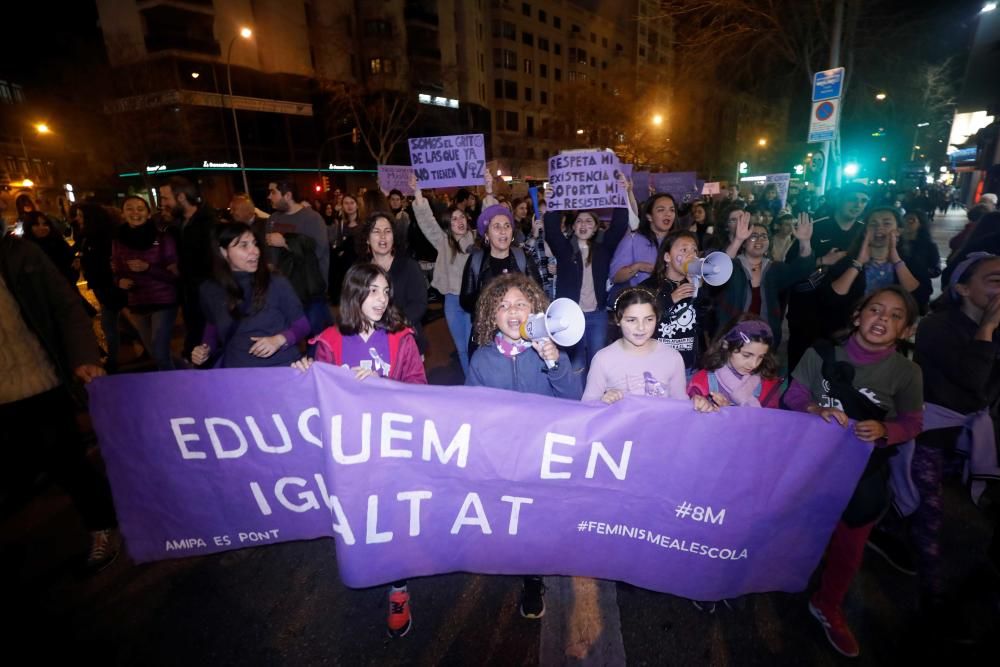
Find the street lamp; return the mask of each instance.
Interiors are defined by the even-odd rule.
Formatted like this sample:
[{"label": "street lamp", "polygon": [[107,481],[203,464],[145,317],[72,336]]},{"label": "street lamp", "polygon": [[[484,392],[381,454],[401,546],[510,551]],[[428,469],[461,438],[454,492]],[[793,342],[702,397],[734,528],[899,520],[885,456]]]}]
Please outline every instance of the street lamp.
[{"label": "street lamp", "polygon": [[884,101],[887,97],[886,93],[882,92],[880,92],[875,95],[875,99],[879,101]]},{"label": "street lamp", "polygon": [[233,102],[233,94],[231,78],[231,60],[232,50],[237,38],[250,39],[253,33],[249,27],[242,27],[238,35],[233,37],[230,41],[227,50],[226,68],[227,74],[227,82],[229,102],[232,114],[238,152],[238,156],[245,193],[249,194],[249,189],[238,124],[237,114]]},{"label": "street lamp", "polygon": [[576,130],[576,134],[579,135],[583,135],[584,133],[584,129],[581,128]]},{"label": "street lamp", "polygon": [[51,130],[45,122],[35,123],[34,126],[35,130],[40,134],[47,134],[51,133]]},{"label": "street lamp", "polygon": [[767,144],[767,139],[765,138],[759,138],[757,144],[761,147],[765,147]]},{"label": "street lamp", "polygon": [[999,3],[995,2],[989,2],[984,5],[980,11],[980,13],[986,13],[997,9]]},{"label": "street lamp", "polygon": [[843,170],[844,175],[850,178],[856,177],[859,172],[859,165],[856,163],[851,162],[851,163],[846,164]]},{"label": "street lamp", "polygon": [[656,114],[652,116],[651,122],[655,126],[661,126],[663,122],[663,116],[660,114]]}]

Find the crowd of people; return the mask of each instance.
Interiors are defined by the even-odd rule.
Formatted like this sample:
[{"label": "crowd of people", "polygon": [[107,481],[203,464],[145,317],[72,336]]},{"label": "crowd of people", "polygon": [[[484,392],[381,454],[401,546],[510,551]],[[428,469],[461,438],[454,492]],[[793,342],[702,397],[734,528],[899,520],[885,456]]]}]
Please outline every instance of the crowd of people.
[{"label": "crowd of people", "polygon": [[[796,410],[853,430],[859,439],[876,444],[873,455],[829,543],[809,609],[838,653],[855,657],[860,650],[841,609],[867,544],[904,570],[919,574],[922,611],[931,624],[956,618],[942,573],[943,479],[958,460],[979,484],[997,474],[994,424],[1000,393],[1000,219],[995,195],[983,194],[944,262],[929,234],[935,210],[948,210],[949,199],[850,183],[820,199],[792,190],[784,201],[774,184],[756,193],[730,186],[722,196],[683,203],[666,192],[636,193],[623,175],[629,206],[613,210],[545,211],[543,198],[501,196],[487,175],[482,192],[424,193],[414,179],[412,192],[331,193],[327,201],[306,202],[290,180],[268,184],[268,215],[246,194],[237,194],[223,213],[204,205],[196,184],[176,176],[160,186],[157,212],[141,196],[126,197],[115,213],[96,203],[75,204],[70,221],[77,240],[71,249],[57,225],[35,210],[27,213],[23,240],[8,234],[0,244],[0,343],[6,377],[0,392],[3,438],[38,441],[49,468],[71,494],[92,532],[91,571],[106,567],[119,552],[107,484],[91,469],[73,419],[73,388],[117,367],[121,327],[133,327],[156,369],[293,366],[305,372],[313,362],[349,367],[360,381],[373,375],[408,383],[428,383],[423,360],[429,344],[423,325],[429,301],[439,299],[466,384],[576,400],[615,402],[633,394],[688,401],[694,413],[741,407]],[[581,342],[569,349],[525,338],[521,326],[556,297],[577,302],[587,323]],[[732,260],[732,276],[721,286],[704,285],[690,276],[691,262],[716,250]],[[412,627],[407,581],[391,585],[387,623],[390,634],[401,637]],[[524,581],[520,610],[527,619],[545,614],[543,578],[529,574]],[[906,508],[887,480],[905,458],[904,475],[920,500]],[[104,331],[105,362],[100,365],[87,307]],[[983,553],[1000,578],[1000,533]],[[75,287],[80,270],[99,305],[96,312]],[[180,313],[184,343],[178,350],[171,346]],[[697,608],[711,612],[716,602],[697,601]]]}]

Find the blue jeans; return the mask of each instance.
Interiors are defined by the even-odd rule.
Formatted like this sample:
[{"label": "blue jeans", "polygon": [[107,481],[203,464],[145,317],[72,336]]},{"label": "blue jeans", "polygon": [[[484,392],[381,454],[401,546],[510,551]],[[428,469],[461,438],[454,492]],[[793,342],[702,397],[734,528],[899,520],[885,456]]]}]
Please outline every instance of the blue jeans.
[{"label": "blue jeans", "polygon": [[455,294],[444,294],[444,309],[447,325],[454,342],[464,376],[468,374],[469,357],[468,346],[472,327],[470,314],[461,307],[459,300],[459,296]]},{"label": "blue jeans", "polygon": [[584,313],[585,321],[585,329],[583,339],[569,350],[569,357],[574,371],[582,371],[585,375],[589,369],[589,365],[595,354],[607,344],[607,332],[608,320],[607,311],[599,310]]},{"label": "blue jeans", "polygon": [[139,314],[129,311],[129,319],[136,328],[147,351],[153,358],[156,363],[158,370],[174,370],[178,368],[173,359],[171,349],[171,341],[177,313],[177,306],[170,306],[152,312]]}]

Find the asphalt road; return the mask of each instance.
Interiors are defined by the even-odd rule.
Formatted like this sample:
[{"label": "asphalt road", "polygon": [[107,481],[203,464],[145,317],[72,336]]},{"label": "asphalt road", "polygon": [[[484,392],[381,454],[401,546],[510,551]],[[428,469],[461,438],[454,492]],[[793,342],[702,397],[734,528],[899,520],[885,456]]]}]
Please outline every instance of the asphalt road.
[{"label": "asphalt road", "polygon": [[[134,566],[124,555],[104,572],[86,579],[79,570],[88,539],[65,497],[43,481],[29,495],[4,502],[0,516],[0,578],[5,620],[1,625],[9,665],[85,659],[125,665],[245,664],[250,665],[465,665],[604,664],[659,665],[828,665],[845,661],[834,653],[806,609],[807,593],[749,595],[710,615],[698,611],[686,600],[625,585],[584,579],[549,578],[548,612],[542,620],[528,621],[517,615],[520,578],[458,574],[410,580],[414,626],[408,637],[390,641],[384,631],[385,589],[348,590],[339,580],[332,540],[279,544],[208,556]],[[976,576],[992,527],[957,483],[948,487],[944,554],[955,589],[964,588],[965,610],[974,618],[969,628],[982,642],[966,647],[935,643],[940,634],[916,623],[917,580],[895,571],[870,551],[847,601],[845,610],[863,648],[858,664],[885,665],[946,659],[951,663],[994,663],[1000,643],[1000,606]],[[460,380],[443,320],[437,319],[426,327],[432,346],[427,360],[432,382],[447,384]],[[935,238],[945,238],[963,223],[954,213],[936,226]]]}]

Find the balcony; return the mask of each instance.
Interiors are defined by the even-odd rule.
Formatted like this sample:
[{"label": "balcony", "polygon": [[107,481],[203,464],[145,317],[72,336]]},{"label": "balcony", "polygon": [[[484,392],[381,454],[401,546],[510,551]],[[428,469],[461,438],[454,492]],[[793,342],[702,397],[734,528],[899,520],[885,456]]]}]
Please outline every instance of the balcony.
[{"label": "balcony", "polygon": [[439,24],[439,18],[437,13],[416,5],[408,3],[404,10],[404,18],[406,22],[432,28],[436,30]]}]

